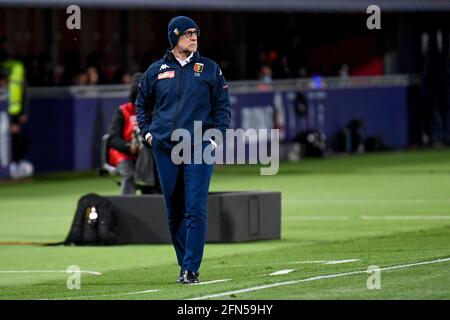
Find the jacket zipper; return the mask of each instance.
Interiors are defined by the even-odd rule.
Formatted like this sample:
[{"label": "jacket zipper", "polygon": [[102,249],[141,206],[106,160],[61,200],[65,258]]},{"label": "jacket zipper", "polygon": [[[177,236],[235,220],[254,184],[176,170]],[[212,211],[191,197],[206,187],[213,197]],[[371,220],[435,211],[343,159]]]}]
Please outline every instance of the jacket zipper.
[{"label": "jacket zipper", "polygon": [[182,81],[183,67],[181,67],[180,70],[180,74],[178,84],[178,91],[177,93],[178,97],[177,101],[177,105],[174,116],[173,120],[173,124],[172,133],[176,128],[176,122],[178,115],[179,111],[179,107],[181,98],[181,88],[183,83]]}]

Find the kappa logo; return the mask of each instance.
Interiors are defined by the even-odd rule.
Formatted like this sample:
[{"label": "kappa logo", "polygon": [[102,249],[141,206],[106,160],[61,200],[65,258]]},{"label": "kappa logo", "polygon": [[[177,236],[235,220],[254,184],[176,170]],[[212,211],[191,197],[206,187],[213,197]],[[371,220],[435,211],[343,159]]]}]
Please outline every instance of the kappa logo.
[{"label": "kappa logo", "polygon": [[158,80],[163,79],[174,78],[175,74],[175,71],[165,71],[167,72],[159,73],[158,76]]},{"label": "kappa logo", "polygon": [[164,70],[170,67],[166,64],[162,64],[159,70],[159,71]]},{"label": "kappa logo", "polygon": [[203,70],[204,65],[201,63],[195,63],[194,66],[194,71],[198,73],[201,73]]}]

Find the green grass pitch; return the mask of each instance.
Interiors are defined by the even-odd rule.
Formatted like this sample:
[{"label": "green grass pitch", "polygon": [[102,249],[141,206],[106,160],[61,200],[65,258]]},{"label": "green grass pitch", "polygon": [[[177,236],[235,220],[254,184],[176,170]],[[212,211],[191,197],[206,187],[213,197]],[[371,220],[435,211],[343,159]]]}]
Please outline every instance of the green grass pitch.
[{"label": "green grass pitch", "polygon": [[[309,160],[296,163],[282,163],[276,176],[259,176],[259,166],[228,166],[215,168],[210,191],[243,190],[268,190],[282,192],[282,240],[232,244],[207,244],[200,272],[200,281],[228,280],[201,285],[188,286],[175,283],[178,270],[172,245],[138,245],[103,247],[45,247],[31,243],[59,241],[64,239],[70,227],[78,198],[85,193],[118,194],[118,189],[109,179],[97,177],[92,172],[81,174],[54,174],[34,178],[32,182],[12,183],[0,183],[0,299],[185,299],[207,297],[222,299],[450,299],[450,261],[444,260],[450,257],[450,150],[416,151]],[[64,272],[34,272],[39,271],[65,271],[69,265],[78,265],[82,270],[100,272],[101,275],[81,273],[81,289],[68,290],[66,283],[69,275]],[[367,280],[372,275],[365,272],[371,264],[383,268],[395,266],[400,267],[381,271],[381,289],[367,289]],[[281,270],[292,270],[288,273],[270,276],[269,274]],[[329,263],[337,260],[351,260],[338,263]],[[432,262],[425,264],[410,265],[421,262]]]}]

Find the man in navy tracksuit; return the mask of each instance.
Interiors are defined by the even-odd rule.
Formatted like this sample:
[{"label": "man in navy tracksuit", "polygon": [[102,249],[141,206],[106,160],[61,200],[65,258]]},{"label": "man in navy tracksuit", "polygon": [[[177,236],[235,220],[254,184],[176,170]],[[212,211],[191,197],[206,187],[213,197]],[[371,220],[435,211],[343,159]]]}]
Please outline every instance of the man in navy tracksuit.
[{"label": "man in navy tracksuit", "polygon": [[[217,129],[225,136],[225,130],[229,127],[231,106],[228,86],[219,67],[214,61],[200,56],[197,48],[200,31],[193,19],[183,16],[177,16],[170,21],[168,27],[168,36],[171,47],[161,59],[150,66],[141,80],[136,101],[138,124],[142,135],[152,146],[162,187],[172,241],[175,248],[177,259],[181,269],[177,282],[182,283],[198,283],[198,273],[203,255],[206,233],[208,191],[213,168],[209,161],[193,162],[176,164],[172,161],[171,154],[172,148],[179,142],[171,140],[171,134],[176,129],[185,129],[194,137],[194,121],[202,121],[202,133],[210,128]],[[202,150],[212,142],[202,142]],[[192,138],[191,145],[194,151],[194,143]]]}]

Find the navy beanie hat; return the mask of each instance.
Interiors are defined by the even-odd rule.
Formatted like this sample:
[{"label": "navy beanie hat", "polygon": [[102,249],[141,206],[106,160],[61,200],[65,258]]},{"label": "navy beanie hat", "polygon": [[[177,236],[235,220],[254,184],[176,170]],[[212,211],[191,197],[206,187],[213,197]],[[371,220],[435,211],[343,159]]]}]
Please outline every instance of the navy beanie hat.
[{"label": "navy beanie hat", "polygon": [[184,16],[179,16],[175,17],[169,22],[168,27],[168,38],[172,49],[178,42],[178,40],[182,33],[191,28],[195,28],[199,30],[198,26],[196,24],[191,18]]}]

